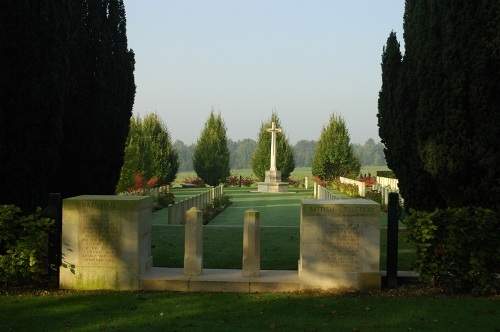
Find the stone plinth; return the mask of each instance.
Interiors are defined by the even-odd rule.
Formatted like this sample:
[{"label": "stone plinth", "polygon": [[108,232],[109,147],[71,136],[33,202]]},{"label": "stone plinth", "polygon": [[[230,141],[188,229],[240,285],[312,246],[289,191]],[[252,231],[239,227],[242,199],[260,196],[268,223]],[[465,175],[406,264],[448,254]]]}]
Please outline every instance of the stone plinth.
[{"label": "stone plinth", "polygon": [[151,244],[151,198],[144,196],[107,196],[87,195],[70,198],[63,200],[62,243],[62,262],[60,270],[60,288],[65,289],[90,290],[106,289],[113,290],[136,290],[141,288],[139,277],[152,267]]},{"label": "stone plinth", "polygon": [[299,278],[302,289],[326,289],[344,287],[355,288],[361,290],[381,290],[381,278],[379,266],[380,256],[380,205],[370,200],[302,200],[301,208]]},{"label": "stone plinth", "polygon": [[243,247],[242,270],[242,275],[245,277],[256,277],[260,276],[260,212],[255,210],[247,210],[244,214],[244,224]]},{"label": "stone plinth", "polygon": [[185,237],[184,268],[184,275],[201,275],[203,272],[203,212],[195,207],[193,207],[186,212]]},{"label": "stone plinth", "polygon": [[281,182],[281,171],[265,171],[265,182],[257,182],[258,188],[258,192],[288,192],[289,182]]}]

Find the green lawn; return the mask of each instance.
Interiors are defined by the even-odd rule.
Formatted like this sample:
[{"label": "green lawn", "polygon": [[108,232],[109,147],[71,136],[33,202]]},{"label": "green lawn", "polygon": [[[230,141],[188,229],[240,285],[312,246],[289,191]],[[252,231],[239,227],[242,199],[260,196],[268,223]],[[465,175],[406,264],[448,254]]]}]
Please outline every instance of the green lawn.
[{"label": "green lawn", "polygon": [[215,293],[137,292],[74,292],[39,293],[32,295],[10,295],[0,292],[0,318],[2,331],[213,331],[428,331],[498,331],[500,319],[500,299],[493,297],[484,298],[431,296],[408,296],[403,290],[397,293],[385,292],[368,294],[354,293],[341,294],[287,293],[249,294]]},{"label": "green lawn", "polygon": [[[233,204],[208,224],[204,228],[204,268],[215,268],[240,269],[242,264],[242,251],[244,211],[254,209],[260,212],[261,234],[261,269],[266,270],[297,270],[297,263],[300,253],[300,200],[306,198],[311,198],[313,194],[312,190],[290,188],[290,192],[285,194],[263,193],[251,192],[255,189],[230,187],[225,189],[225,193],[233,198]],[[166,210],[154,213],[152,236],[152,249],[154,266],[183,268],[184,242],[184,226],[166,226]],[[408,270],[413,262],[415,251],[405,240],[405,230],[400,228],[399,255],[398,266],[400,270]],[[386,213],[381,213],[381,239],[380,266],[381,270],[386,270],[386,260],[387,240],[386,233],[387,217]],[[194,189],[179,189],[174,193],[181,192]]]}]

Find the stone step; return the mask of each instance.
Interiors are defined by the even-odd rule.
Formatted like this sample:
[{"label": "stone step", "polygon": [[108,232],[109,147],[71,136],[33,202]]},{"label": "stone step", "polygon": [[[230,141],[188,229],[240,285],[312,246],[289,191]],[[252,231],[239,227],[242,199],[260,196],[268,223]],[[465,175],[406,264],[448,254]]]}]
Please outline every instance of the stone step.
[{"label": "stone step", "polygon": [[[163,291],[196,292],[224,292],[247,293],[288,292],[301,291],[298,272],[293,270],[262,270],[260,277],[242,277],[242,269],[203,269],[203,274],[194,276],[184,275],[184,268],[170,268],[154,267],[141,276],[142,290]],[[406,271],[398,271],[398,279],[402,279],[408,282],[414,282],[418,278],[418,274]],[[386,272],[381,270],[381,278],[385,278]]]}]

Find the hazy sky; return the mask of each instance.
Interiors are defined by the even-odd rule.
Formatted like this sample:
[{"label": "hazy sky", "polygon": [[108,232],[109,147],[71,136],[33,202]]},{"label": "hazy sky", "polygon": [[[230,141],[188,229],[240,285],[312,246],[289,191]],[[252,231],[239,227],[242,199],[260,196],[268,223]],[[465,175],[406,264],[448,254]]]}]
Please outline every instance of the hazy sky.
[{"label": "hazy sky", "polygon": [[332,113],[340,113],[345,119],[353,143],[364,143],[369,137],[379,141],[376,115],[378,94],[381,84],[381,54],[391,31],[395,31],[401,44],[404,7],[404,0],[178,0],[124,0],[127,18],[127,31],[129,46],[135,51],[136,63],[135,77],[137,88],[134,109],[134,116],[156,112],[166,124],[173,141],[180,140],[187,144],[195,143],[212,108],[221,114],[227,127],[227,137],[235,141],[247,138],[256,139],[262,122],[269,119],[274,109],[277,113],[286,134],[292,144],[300,140],[318,140],[323,126],[327,124]]}]

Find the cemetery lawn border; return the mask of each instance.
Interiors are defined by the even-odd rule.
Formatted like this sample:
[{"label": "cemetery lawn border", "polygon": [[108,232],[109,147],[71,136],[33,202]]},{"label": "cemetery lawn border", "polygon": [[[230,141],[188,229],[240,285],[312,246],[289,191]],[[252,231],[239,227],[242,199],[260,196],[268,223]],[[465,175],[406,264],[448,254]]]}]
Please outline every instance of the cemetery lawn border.
[{"label": "cemetery lawn border", "polygon": [[4,331],[59,331],[63,330],[82,331],[109,330],[134,331],[186,330],[207,331],[261,331],[265,330],[338,331],[408,330],[417,331],[497,331],[500,312],[500,297],[489,297],[447,296],[420,285],[418,287],[407,285],[396,290],[377,293],[263,293],[259,294],[154,292],[66,291],[19,293],[0,290],[0,317]]}]

